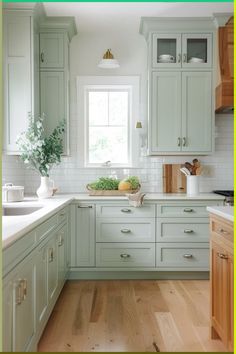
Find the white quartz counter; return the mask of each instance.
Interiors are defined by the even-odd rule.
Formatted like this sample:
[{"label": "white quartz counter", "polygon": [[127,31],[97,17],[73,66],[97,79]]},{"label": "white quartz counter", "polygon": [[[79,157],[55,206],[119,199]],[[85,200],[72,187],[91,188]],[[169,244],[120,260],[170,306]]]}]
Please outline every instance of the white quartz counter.
[{"label": "white quartz counter", "polygon": [[[88,202],[91,201],[95,202],[108,201],[127,201],[127,196],[90,196],[87,194],[66,194],[64,195],[57,195],[52,198],[42,200],[32,197],[25,198],[23,202],[13,203],[5,203],[4,205],[13,207],[36,206],[44,206],[41,209],[31,214],[15,216],[2,216],[2,243],[3,249],[7,247],[21,237],[43,222],[48,218],[73,201],[84,201]],[[146,201],[168,201],[183,200],[190,201],[205,200],[217,201],[225,199],[222,196],[211,193],[203,193],[196,196],[190,197],[185,194],[167,194],[157,193],[155,194],[148,194],[144,197]]]},{"label": "white quartz counter", "polygon": [[213,207],[207,207],[207,210],[211,213],[221,217],[227,220],[234,222],[234,207],[232,206],[215,206]]}]

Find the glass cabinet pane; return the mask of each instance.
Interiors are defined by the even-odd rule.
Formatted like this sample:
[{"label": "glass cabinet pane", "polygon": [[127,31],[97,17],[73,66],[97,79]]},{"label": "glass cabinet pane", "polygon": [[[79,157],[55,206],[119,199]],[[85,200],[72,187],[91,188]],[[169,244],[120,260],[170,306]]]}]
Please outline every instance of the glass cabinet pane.
[{"label": "glass cabinet pane", "polygon": [[162,63],[176,63],[176,49],[177,45],[176,40],[175,38],[158,38],[157,41],[157,62]]},{"label": "glass cabinet pane", "polygon": [[208,59],[207,46],[207,38],[188,38],[187,41],[187,62],[190,63],[207,63]]}]

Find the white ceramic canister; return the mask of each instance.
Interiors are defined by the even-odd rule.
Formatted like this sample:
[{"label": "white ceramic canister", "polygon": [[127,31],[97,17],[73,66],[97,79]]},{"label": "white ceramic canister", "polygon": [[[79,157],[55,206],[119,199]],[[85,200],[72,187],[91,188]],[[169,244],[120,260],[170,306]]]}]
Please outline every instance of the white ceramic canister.
[{"label": "white ceramic canister", "polygon": [[187,175],[187,195],[198,195],[199,193],[199,188],[200,176],[196,175]]},{"label": "white ceramic canister", "polygon": [[7,203],[8,202],[16,202],[23,201],[24,197],[24,186],[16,186],[11,183],[6,183],[2,188],[2,201]]}]

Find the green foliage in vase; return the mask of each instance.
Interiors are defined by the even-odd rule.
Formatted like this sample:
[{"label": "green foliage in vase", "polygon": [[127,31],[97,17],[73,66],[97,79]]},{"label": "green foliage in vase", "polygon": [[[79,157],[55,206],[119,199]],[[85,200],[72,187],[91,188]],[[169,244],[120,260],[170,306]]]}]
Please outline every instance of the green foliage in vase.
[{"label": "green foliage in vase", "polygon": [[29,123],[27,131],[24,132],[19,135],[16,142],[19,148],[21,158],[26,165],[40,173],[41,176],[49,176],[49,172],[51,168],[61,162],[61,156],[63,152],[63,136],[65,129],[65,121],[61,121],[57,127],[53,131],[49,136],[45,136],[44,131],[43,123],[45,116],[40,117],[36,120],[29,114]]},{"label": "green foliage in vase", "polygon": [[139,187],[140,183],[139,179],[137,179],[139,178],[135,176],[131,176],[127,178],[126,177],[125,181],[130,183],[132,187],[133,190],[137,189]]}]

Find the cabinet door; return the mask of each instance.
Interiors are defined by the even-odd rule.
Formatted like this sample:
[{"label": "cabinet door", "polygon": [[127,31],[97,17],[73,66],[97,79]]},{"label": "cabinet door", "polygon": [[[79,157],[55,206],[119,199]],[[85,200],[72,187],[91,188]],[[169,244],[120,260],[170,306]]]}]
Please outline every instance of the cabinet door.
[{"label": "cabinet door", "polygon": [[229,331],[228,350],[232,352],[233,352],[234,344],[234,262],[233,255],[229,255],[228,262],[229,268],[228,266],[229,282],[229,327]]},{"label": "cabinet door", "polygon": [[22,352],[27,351],[28,346],[29,346],[35,332],[34,323],[35,296],[34,287],[34,283],[35,267],[32,258],[30,258],[20,266],[14,278],[13,285],[13,351],[18,352]]},{"label": "cabinet door", "polygon": [[95,209],[94,205],[80,204],[82,205],[75,205],[75,231],[71,235],[71,267],[91,267],[95,266]]},{"label": "cabinet door", "polygon": [[31,61],[31,18],[28,16],[21,16],[6,14],[4,17],[4,55],[3,59],[4,67],[3,71],[4,79],[4,146],[4,151],[11,153],[17,153],[18,149],[16,142],[17,136],[22,132],[26,130],[28,126],[28,113],[32,111]]},{"label": "cabinet door", "polygon": [[40,67],[43,68],[50,68],[48,69],[56,68],[56,69],[65,67],[64,66],[64,35],[59,33],[41,33],[40,36]]},{"label": "cabinet door", "polygon": [[[67,120],[66,101],[66,93],[65,74],[62,72],[49,72],[45,71],[40,73],[41,91],[40,109],[41,115],[45,114],[44,128],[47,135],[51,134],[57,125],[63,120]],[[64,152],[66,152],[67,142],[67,136],[65,131],[64,138]]]},{"label": "cabinet door", "polygon": [[182,67],[187,68],[210,68],[212,65],[212,34],[207,34],[202,33],[198,34],[182,34]]},{"label": "cabinet door", "polygon": [[13,299],[13,291],[12,283],[11,279],[6,278],[3,282],[3,296],[2,317],[2,327],[3,331],[2,334],[3,344],[2,342],[3,348],[3,352],[12,352],[12,331]]},{"label": "cabinet door", "polygon": [[182,72],[182,152],[210,152],[212,148],[212,95],[211,72]]},{"label": "cabinet door", "polygon": [[177,152],[181,151],[181,78],[181,72],[154,72],[152,76],[152,83],[151,104],[149,131],[150,153],[161,152]]},{"label": "cabinet door", "polygon": [[62,286],[64,283],[66,277],[67,269],[67,261],[66,257],[67,253],[67,246],[66,248],[67,242],[66,238],[67,236],[67,224],[63,225],[57,233],[58,254],[58,280],[59,286]]},{"label": "cabinet door", "polygon": [[155,68],[181,68],[181,34],[153,34],[152,59],[152,66]]},{"label": "cabinet door", "polygon": [[211,255],[211,299],[212,303],[211,306],[212,316],[212,324],[216,330],[216,331],[224,343],[227,345],[228,338],[228,319],[229,303],[228,280],[228,260],[221,257],[226,252],[219,246],[214,242],[212,242]]},{"label": "cabinet door", "polygon": [[45,317],[46,312],[48,303],[47,294],[47,245],[45,245],[37,250],[36,258],[36,310],[36,324],[37,328],[39,328]]},{"label": "cabinet door", "polygon": [[57,236],[56,233],[52,239],[51,239],[47,245],[47,267],[48,287],[48,302],[52,301],[55,298],[58,286],[58,265],[57,244]]}]

